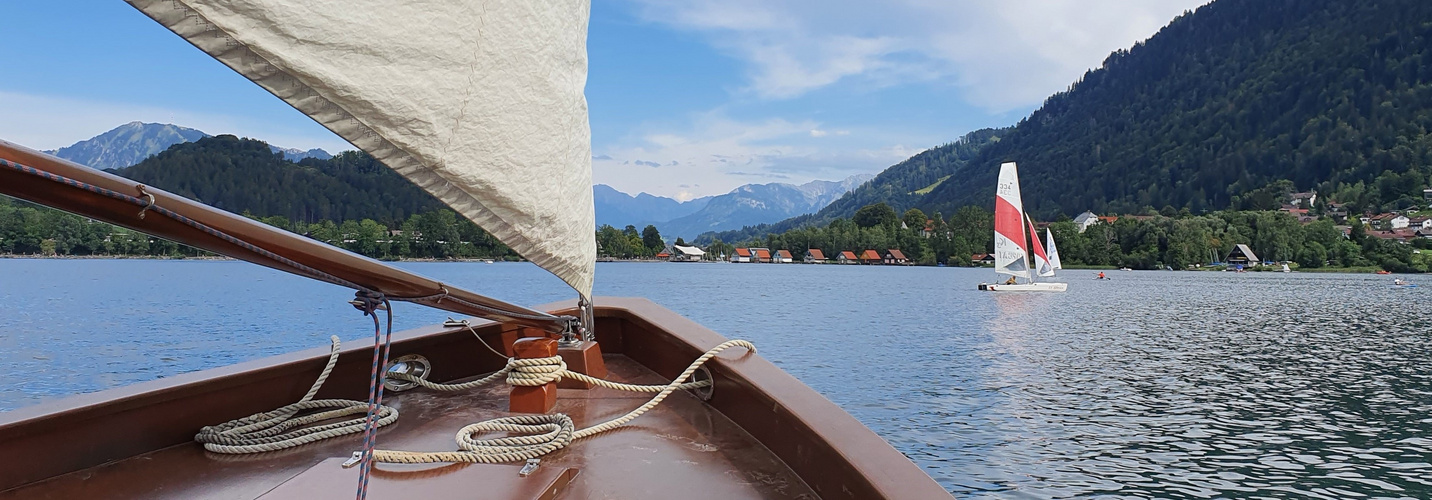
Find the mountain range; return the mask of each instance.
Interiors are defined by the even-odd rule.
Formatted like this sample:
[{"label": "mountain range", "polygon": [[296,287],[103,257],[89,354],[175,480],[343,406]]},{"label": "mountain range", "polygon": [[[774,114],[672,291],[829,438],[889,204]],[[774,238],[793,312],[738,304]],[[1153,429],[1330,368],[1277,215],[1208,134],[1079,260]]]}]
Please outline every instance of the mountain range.
[{"label": "mountain range", "polygon": [[[102,169],[231,211],[308,221],[370,218],[394,225],[415,213],[436,209],[442,205],[423,191],[362,153],[351,151],[334,156],[319,148],[306,151],[282,148],[251,139],[242,139],[229,135],[211,136],[199,130],[170,124],[132,122],[50,154]],[[593,186],[598,223],[616,226],[656,224],[666,238],[693,237],[703,231],[732,229],[775,221],[818,210],[870,178],[866,174],[839,181],[814,181],[803,185],[779,184],[754,184],[742,186],[726,194],[683,201],[641,193],[633,197],[605,185]]]},{"label": "mountain range", "polygon": [[[44,152],[84,165],[99,169],[117,169],[132,166],[176,144],[195,141],[211,135],[195,129],[169,124],[147,123],[136,121],[122,125],[96,136],[59,149]],[[269,145],[271,152],[282,153],[286,159],[296,162],[305,158],[330,159],[332,155],[321,149],[300,150],[295,148],[284,148]]]},{"label": "mountain range", "polygon": [[608,224],[620,228],[628,224],[642,227],[646,224],[656,225],[664,237],[671,239],[676,237],[693,238],[705,232],[730,230],[747,226],[764,224],[820,210],[873,178],[871,174],[858,174],[839,181],[826,181],[818,180],[799,185],[784,183],[754,184],[743,185],[726,194],[705,197],[683,202],[668,198],[641,193],[634,197],[600,184],[594,187],[599,224]]}]

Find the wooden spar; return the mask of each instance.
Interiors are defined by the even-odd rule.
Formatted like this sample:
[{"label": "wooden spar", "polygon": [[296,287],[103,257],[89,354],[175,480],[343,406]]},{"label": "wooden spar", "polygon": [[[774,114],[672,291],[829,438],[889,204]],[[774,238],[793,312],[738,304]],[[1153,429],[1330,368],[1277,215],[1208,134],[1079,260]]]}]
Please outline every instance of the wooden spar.
[{"label": "wooden spar", "polygon": [[[150,186],[141,187],[134,181],[0,140],[0,159],[132,197],[144,198],[152,194],[155,207],[163,208],[278,256],[385,295],[392,301],[427,297],[413,302],[456,313],[538,328],[560,334],[566,327],[566,321],[541,312],[490,298],[418,275],[342,249],[178,196]],[[0,193],[31,202],[123,227],[237,259],[312,278],[283,262],[152,211],[143,216],[140,206],[83,188],[5,166],[0,168]]]}]

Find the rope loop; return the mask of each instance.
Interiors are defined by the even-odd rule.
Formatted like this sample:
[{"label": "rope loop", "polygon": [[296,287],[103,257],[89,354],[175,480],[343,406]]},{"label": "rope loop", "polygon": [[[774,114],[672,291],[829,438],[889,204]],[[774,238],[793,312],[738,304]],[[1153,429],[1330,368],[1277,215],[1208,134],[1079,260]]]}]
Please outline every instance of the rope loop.
[{"label": "rope loop", "polygon": [[510,358],[507,365],[507,383],[516,386],[541,386],[548,383],[560,381],[567,372],[567,366],[560,356],[520,359],[516,358]]},{"label": "rope loop", "polygon": [[144,219],[147,211],[154,207],[156,203],[156,198],[151,194],[147,192],[143,184],[137,184],[136,188],[139,194],[147,199],[146,205],[142,207],[137,218]]}]

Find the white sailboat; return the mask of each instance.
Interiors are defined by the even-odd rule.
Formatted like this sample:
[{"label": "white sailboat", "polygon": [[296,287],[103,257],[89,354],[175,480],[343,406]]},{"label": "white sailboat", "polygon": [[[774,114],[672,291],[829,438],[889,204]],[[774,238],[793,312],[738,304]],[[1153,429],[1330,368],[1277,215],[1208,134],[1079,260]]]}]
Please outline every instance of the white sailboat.
[{"label": "white sailboat", "polygon": [[1053,235],[1052,230],[1046,229],[1047,253],[1048,260],[1050,267],[1048,274],[1041,274],[1041,276],[1054,276],[1055,271],[1062,269],[1058,252]]},{"label": "white sailboat", "polygon": [[[1033,240],[1035,268],[1031,268],[1029,261],[1030,253],[1026,248],[1027,237],[1033,233],[1032,222],[1028,226],[1030,233],[1026,234],[1026,221],[1022,207],[1016,164],[1011,162],[1001,164],[997,185],[995,215],[995,269],[997,273],[1011,276],[1011,280],[1003,283],[981,283],[978,289],[986,291],[1031,291],[1062,292],[1067,289],[1067,283],[1037,282],[1034,277],[1045,272],[1053,273],[1052,267],[1036,235]],[[1025,278],[1027,282],[1019,283],[1017,278]]]}]

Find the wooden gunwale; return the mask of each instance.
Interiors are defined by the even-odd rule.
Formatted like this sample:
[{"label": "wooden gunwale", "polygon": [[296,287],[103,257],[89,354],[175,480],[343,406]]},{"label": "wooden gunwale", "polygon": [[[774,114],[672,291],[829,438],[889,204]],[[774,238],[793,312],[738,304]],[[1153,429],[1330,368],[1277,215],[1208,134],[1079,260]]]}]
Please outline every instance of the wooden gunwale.
[{"label": "wooden gunwale", "polygon": [[[0,491],[188,442],[198,427],[270,409],[299,399],[327,358],[328,348],[317,348],[68,398],[0,414]],[[760,356],[746,356],[738,350],[720,355],[707,365],[716,379],[715,395],[706,403],[747,431],[825,499],[914,498],[949,498],[949,494],[902,454],[834,404]],[[725,338],[644,298],[601,298],[596,301],[597,337],[606,352],[625,356],[666,377],[674,376],[706,349]],[[474,354],[485,351],[465,328],[427,327],[394,333],[393,356],[415,352],[433,360],[435,380],[453,380],[496,370],[504,363],[498,356]],[[372,346],[347,343],[320,398],[363,398]],[[473,327],[490,342],[503,342],[503,326],[479,320]],[[571,302],[546,305],[541,309],[558,312],[576,307]]]}]

